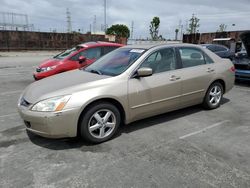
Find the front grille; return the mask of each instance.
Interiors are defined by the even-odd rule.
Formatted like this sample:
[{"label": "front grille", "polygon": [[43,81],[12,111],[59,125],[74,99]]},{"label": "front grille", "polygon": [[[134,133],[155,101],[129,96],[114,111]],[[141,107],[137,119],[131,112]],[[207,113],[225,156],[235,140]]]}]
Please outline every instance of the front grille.
[{"label": "front grille", "polygon": [[23,98],[21,98],[20,105],[27,107],[28,107],[32,104],[30,103]]},{"label": "front grille", "polygon": [[41,68],[37,67],[39,68],[36,68],[36,72],[41,72]]},{"label": "front grille", "polygon": [[235,64],[235,68],[241,70],[250,70],[250,65],[248,64]]}]

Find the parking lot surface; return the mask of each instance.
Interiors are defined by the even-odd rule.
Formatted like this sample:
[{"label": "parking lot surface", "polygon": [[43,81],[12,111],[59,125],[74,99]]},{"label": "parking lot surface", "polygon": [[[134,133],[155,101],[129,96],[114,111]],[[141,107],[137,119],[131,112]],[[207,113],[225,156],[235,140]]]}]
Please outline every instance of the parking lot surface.
[{"label": "parking lot surface", "polygon": [[237,84],[229,93],[224,96],[223,103],[220,108],[208,111],[199,106],[195,106],[150,118],[127,125],[123,125],[115,138],[107,142],[97,145],[90,145],[80,140],[74,139],[47,139],[26,132],[24,124],[18,114],[16,106],[20,94],[24,88],[33,82],[32,73],[41,61],[51,56],[54,52],[31,52],[15,53],[0,53],[0,177],[0,187],[117,187],[250,187],[250,85],[246,83]]}]

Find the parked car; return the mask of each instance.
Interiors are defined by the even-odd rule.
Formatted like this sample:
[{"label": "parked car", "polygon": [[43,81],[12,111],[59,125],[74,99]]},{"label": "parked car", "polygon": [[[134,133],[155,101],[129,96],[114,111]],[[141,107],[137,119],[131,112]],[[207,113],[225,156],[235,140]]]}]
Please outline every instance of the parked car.
[{"label": "parked car", "polygon": [[216,44],[202,44],[202,47],[206,48],[213,52],[222,58],[228,58],[232,60],[234,58],[235,54],[234,52],[230,51],[230,49],[225,46]]},{"label": "parked car", "polygon": [[210,109],[214,109],[220,106],[223,94],[227,92],[233,87],[235,78],[234,67],[232,63],[229,59],[223,59],[217,56],[208,50],[196,45],[186,44],[166,44],[162,45],[129,45],[118,49],[102,57],[84,69],[79,69],[67,72],[33,83],[25,89],[20,98],[18,104],[18,109],[21,116],[24,120],[27,130],[42,136],[55,138],[64,137],[74,137],[78,135],[82,136],[85,140],[96,143],[104,142],[113,136],[122,122],[126,124],[134,121],[181,108],[202,103],[205,108]]},{"label": "parked car", "polygon": [[60,73],[75,69],[84,67],[92,63],[97,59],[113,50],[123,46],[122,44],[103,42],[90,42],[86,43],[80,44],[75,47],[71,49],[69,49],[56,55],[51,59],[49,59],[45,61],[37,68],[33,75],[34,79],[37,80],[50,76]]},{"label": "parked car", "polygon": [[249,32],[245,32],[240,35],[240,37],[242,41],[242,48],[240,52],[237,52],[233,61],[234,64],[236,69],[235,76],[236,76],[236,80],[250,80],[250,59],[249,55],[250,51],[249,45],[250,47],[250,30]]}]

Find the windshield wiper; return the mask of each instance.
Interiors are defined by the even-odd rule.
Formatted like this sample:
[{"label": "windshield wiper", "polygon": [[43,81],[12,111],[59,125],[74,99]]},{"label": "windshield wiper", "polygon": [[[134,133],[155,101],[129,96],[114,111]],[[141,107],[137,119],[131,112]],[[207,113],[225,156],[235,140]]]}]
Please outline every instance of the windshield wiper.
[{"label": "windshield wiper", "polygon": [[92,73],[98,74],[101,75],[103,74],[98,70],[93,70],[93,69],[89,71]]}]

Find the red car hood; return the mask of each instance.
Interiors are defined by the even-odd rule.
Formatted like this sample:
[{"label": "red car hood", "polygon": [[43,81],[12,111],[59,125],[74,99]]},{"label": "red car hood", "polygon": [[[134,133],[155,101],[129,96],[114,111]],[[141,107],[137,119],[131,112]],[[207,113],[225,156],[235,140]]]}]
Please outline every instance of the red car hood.
[{"label": "red car hood", "polygon": [[61,63],[62,61],[58,59],[49,59],[44,61],[38,66],[41,68],[45,67],[49,67],[57,65]]}]

